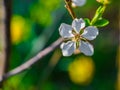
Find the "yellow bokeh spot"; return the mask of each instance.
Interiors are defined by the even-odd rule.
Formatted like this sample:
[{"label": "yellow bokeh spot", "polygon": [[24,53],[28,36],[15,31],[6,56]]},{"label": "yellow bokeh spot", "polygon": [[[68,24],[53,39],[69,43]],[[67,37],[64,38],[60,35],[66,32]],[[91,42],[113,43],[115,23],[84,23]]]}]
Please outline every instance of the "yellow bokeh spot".
[{"label": "yellow bokeh spot", "polygon": [[70,64],[68,69],[70,78],[74,83],[82,85],[87,85],[91,82],[94,72],[95,68],[93,60],[89,57],[82,57],[84,56],[77,58],[71,63]]},{"label": "yellow bokeh spot", "polygon": [[13,16],[11,20],[11,37],[12,43],[18,43],[22,40],[23,34],[23,30],[25,26],[25,21],[23,17],[16,15],[17,16]]}]

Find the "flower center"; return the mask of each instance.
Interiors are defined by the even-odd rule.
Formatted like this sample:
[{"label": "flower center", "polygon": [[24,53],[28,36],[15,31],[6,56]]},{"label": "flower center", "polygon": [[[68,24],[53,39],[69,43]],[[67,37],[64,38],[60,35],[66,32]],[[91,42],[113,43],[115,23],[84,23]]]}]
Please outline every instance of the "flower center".
[{"label": "flower center", "polygon": [[77,42],[79,42],[81,38],[80,34],[75,32],[75,30],[72,30],[72,34],[75,36],[72,38],[72,41]]},{"label": "flower center", "polygon": [[75,36],[72,38],[72,41],[76,42],[80,42],[78,41],[82,40],[86,41],[87,40],[80,35],[83,33],[83,30],[80,31],[80,33],[78,33],[74,30],[72,30],[72,34]]},{"label": "flower center", "polygon": [[78,33],[74,34],[74,37],[72,39],[73,41],[78,42],[79,42],[81,38],[80,34],[76,34]]},{"label": "flower center", "polygon": [[75,37],[76,41],[79,41],[81,37],[80,34],[76,34]]}]

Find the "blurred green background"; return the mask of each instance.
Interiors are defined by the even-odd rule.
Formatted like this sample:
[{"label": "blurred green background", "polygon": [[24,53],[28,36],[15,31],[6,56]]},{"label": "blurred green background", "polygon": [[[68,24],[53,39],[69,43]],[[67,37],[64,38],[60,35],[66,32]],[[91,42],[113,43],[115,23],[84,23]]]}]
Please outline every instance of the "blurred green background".
[{"label": "blurred green background", "polygon": [[[117,88],[118,84],[118,61],[116,61],[120,59],[119,50],[119,42],[118,38],[119,26],[119,0],[115,0],[108,6],[105,12],[103,17],[104,17],[110,21],[109,25],[103,28],[99,28],[99,36],[92,42],[95,49],[95,54],[91,57],[84,56],[83,54],[73,55],[69,57],[63,57],[59,48],[54,51],[43,58],[37,63],[27,70],[23,72],[8,79],[4,84],[3,90],[120,90]],[[62,22],[69,24],[72,22],[72,18],[64,7],[64,0],[13,0],[12,5],[11,31],[11,38],[12,44],[10,60],[9,67],[9,71],[20,65],[30,58],[37,54],[41,50],[48,46],[60,37],[58,30],[59,27]],[[93,15],[94,17],[95,10],[101,5],[95,1],[97,0],[85,0],[87,1],[85,5],[81,7],[75,8],[74,10],[78,18],[88,18],[92,19]]]}]

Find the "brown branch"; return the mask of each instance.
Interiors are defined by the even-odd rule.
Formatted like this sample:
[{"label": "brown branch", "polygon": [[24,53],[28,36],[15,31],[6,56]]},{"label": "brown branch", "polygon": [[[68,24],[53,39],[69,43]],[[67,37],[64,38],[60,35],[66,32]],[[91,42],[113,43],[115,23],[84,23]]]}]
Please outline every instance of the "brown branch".
[{"label": "brown branch", "polygon": [[55,42],[45,49],[40,52],[35,56],[27,61],[21,65],[12,70],[5,74],[1,80],[0,79],[0,83],[7,79],[8,78],[15,75],[20,73],[24,71],[29,68],[38,61],[45,56],[51,52],[57,47],[58,47],[63,40],[64,39],[60,38],[59,39],[55,41]]}]

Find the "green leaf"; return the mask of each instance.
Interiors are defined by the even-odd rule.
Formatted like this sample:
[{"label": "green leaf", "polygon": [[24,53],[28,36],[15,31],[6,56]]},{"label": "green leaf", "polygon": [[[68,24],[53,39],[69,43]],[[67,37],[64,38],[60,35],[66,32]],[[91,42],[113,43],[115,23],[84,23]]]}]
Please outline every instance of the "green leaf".
[{"label": "green leaf", "polygon": [[102,18],[102,19],[97,20],[95,24],[94,25],[98,27],[103,27],[109,24],[109,21],[105,19]]},{"label": "green leaf", "polygon": [[106,8],[106,6],[100,6],[96,11],[96,12],[92,20],[91,21],[91,25],[94,25],[98,19],[99,20],[101,17],[102,19],[102,16]]},{"label": "green leaf", "polygon": [[90,26],[90,20],[87,18],[84,19],[86,26]]},{"label": "green leaf", "polygon": [[96,10],[96,14],[99,14],[97,15],[99,19],[100,18],[101,18],[105,10],[106,6],[101,6]]}]

